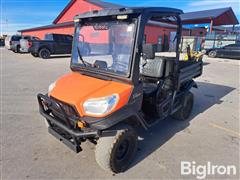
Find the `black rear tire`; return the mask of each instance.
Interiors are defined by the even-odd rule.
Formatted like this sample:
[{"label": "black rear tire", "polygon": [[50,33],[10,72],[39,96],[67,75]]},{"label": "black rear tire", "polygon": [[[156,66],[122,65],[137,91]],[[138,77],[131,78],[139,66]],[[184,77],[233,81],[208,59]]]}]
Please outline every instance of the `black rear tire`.
[{"label": "black rear tire", "polygon": [[133,128],[131,126],[127,125],[120,125],[115,136],[105,137],[100,137],[100,138],[97,143],[95,152],[95,156],[96,160],[100,167],[109,172],[114,173],[118,173],[126,171],[131,163],[136,153],[137,147],[137,134]]},{"label": "black rear tire", "polygon": [[208,54],[209,57],[214,58],[217,56],[217,52],[215,50],[211,50]]},{"label": "black rear tire", "polygon": [[39,57],[41,57],[43,59],[48,59],[50,57],[51,53],[47,48],[42,48],[39,52]]},{"label": "black rear tire", "polygon": [[173,118],[179,120],[183,121],[189,118],[190,114],[191,114],[194,102],[194,96],[189,90],[184,96],[181,101],[181,103],[182,107],[176,112],[172,115]]}]

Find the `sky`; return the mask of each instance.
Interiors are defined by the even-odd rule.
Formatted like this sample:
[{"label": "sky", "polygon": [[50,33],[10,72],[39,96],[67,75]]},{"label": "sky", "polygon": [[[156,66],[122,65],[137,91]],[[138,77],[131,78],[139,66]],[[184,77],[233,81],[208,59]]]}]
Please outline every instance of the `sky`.
[{"label": "sky", "polygon": [[[13,34],[17,32],[17,30],[24,29],[46,25],[50,25],[58,15],[69,2],[71,0],[0,0],[0,30],[1,34]],[[182,9],[185,12],[197,11],[202,10],[218,8],[227,7],[232,7],[239,21],[240,21],[240,0],[120,0],[105,0],[106,2],[110,2],[120,4],[127,6],[142,6],[140,7],[154,6],[169,7]]]}]

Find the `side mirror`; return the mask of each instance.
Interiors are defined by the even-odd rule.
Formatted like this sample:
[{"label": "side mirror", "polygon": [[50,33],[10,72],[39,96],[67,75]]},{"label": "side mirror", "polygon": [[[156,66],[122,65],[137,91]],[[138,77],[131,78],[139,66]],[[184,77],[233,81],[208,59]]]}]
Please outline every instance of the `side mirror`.
[{"label": "side mirror", "polygon": [[143,44],[142,48],[143,58],[146,59],[154,59],[155,58],[156,46],[155,46],[152,44]]}]

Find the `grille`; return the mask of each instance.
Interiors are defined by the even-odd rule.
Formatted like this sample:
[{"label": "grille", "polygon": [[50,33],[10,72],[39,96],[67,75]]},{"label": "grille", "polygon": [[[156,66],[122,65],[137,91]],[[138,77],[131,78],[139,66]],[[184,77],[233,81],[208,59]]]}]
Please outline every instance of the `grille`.
[{"label": "grille", "polygon": [[[59,104],[62,108],[70,120],[74,120],[79,117],[78,113],[77,112],[74,107],[73,107],[70,105],[60,101],[52,97],[51,98]],[[62,109],[57,106],[52,106],[50,109],[52,110],[52,114],[57,117],[61,119],[65,119],[64,115],[61,110]]]}]

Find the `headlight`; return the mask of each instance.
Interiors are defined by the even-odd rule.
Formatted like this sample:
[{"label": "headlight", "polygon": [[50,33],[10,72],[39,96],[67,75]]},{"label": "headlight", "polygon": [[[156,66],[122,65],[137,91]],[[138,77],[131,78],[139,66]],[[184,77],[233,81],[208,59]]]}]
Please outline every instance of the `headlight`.
[{"label": "headlight", "polygon": [[51,84],[50,85],[48,89],[48,93],[50,93],[54,88],[56,84],[56,82],[55,82]]},{"label": "headlight", "polygon": [[91,115],[103,115],[112,111],[117,104],[119,100],[119,95],[117,94],[113,94],[113,95],[105,97],[97,98],[93,99],[89,99],[84,102],[83,107],[86,114]]}]

